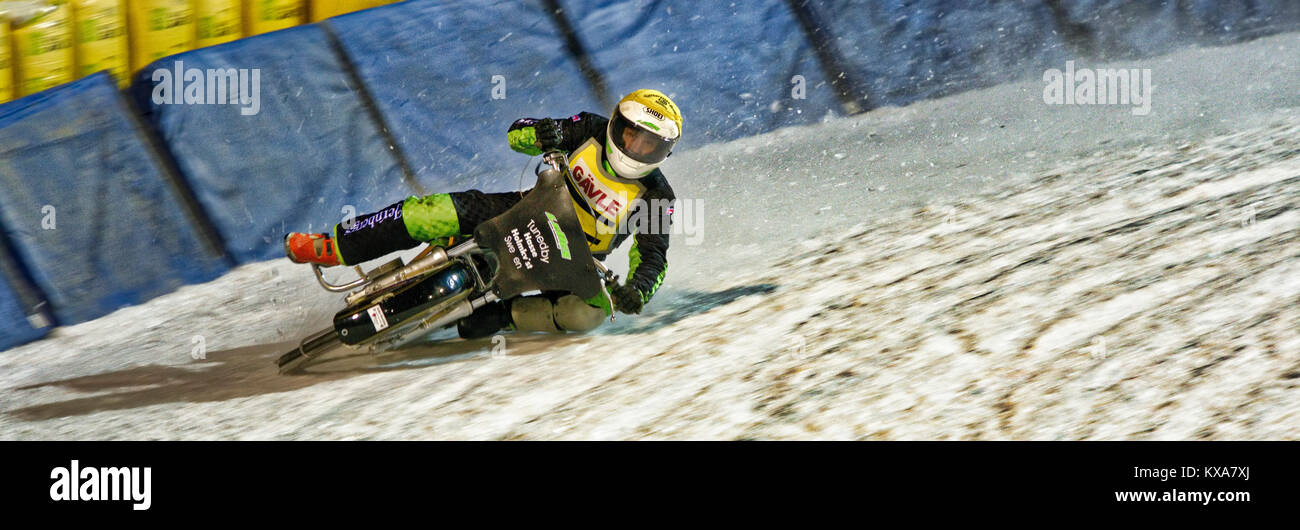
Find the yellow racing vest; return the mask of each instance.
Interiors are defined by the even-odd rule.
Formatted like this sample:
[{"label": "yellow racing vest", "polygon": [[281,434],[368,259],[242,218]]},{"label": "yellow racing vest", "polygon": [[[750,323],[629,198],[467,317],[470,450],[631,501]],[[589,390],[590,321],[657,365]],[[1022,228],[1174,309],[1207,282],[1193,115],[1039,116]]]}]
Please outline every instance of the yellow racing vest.
[{"label": "yellow racing vest", "polygon": [[594,254],[605,254],[612,250],[615,237],[621,230],[631,210],[631,203],[646,192],[646,187],[639,181],[616,176],[602,164],[601,145],[594,139],[590,139],[570,154],[569,190],[590,250]]}]

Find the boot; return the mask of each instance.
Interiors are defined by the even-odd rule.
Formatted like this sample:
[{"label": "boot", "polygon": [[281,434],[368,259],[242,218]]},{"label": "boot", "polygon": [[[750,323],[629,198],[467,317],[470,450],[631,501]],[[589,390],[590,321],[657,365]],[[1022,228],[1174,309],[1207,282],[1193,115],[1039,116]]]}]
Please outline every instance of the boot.
[{"label": "boot", "polygon": [[460,337],[466,339],[476,339],[489,336],[503,329],[510,328],[512,324],[510,309],[504,302],[496,302],[483,307],[473,312],[470,316],[463,318],[457,322],[457,331]]},{"label": "boot", "polygon": [[341,264],[334,242],[328,234],[289,233],[285,237],[284,244],[287,257],[295,263],[311,263],[326,266],[336,266]]}]

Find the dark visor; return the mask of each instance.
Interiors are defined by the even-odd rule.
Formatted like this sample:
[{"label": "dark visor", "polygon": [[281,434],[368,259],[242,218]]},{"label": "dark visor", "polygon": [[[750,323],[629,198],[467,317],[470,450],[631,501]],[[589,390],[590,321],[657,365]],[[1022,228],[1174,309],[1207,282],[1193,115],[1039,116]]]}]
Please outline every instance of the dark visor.
[{"label": "dark visor", "polygon": [[[677,139],[668,140],[652,132],[645,127],[634,124],[621,113],[616,113],[612,123],[611,139],[619,149],[633,159],[643,163],[657,163],[663,161],[671,151]],[[628,133],[629,128],[632,132]]]}]

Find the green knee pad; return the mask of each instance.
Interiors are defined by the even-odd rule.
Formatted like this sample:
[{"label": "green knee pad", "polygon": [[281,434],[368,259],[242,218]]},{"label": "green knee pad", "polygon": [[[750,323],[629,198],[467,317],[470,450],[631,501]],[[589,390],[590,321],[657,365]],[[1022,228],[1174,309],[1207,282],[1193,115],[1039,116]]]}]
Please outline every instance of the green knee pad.
[{"label": "green knee pad", "polygon": [[441,238],[460,235],[459,217],[449,194],[432,194],[422,197],[409,197],[403,202],[402,209],[403,220],[408,233],[413,238],[420,241],[431,241]]}]

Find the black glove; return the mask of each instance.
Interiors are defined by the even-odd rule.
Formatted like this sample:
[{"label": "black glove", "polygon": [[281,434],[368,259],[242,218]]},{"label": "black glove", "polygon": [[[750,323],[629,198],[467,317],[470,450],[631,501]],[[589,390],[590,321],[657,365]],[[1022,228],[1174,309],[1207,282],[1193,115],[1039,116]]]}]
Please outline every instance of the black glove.
[{"label": "black glove", "polygon": [[611,294],[613,301],[614,308],[620,312],[627,314],[639,314],[643,308],[644,302],[642,293],[632,285],[623,285],[615,288]]},{"label": "black glove", "polygon": [[556,120],[549,118],[544,118],[534,123],[534,133],[540,148],[545,151],[550,149],[557,148],[563,140],[563,132],[560,125]]}]

